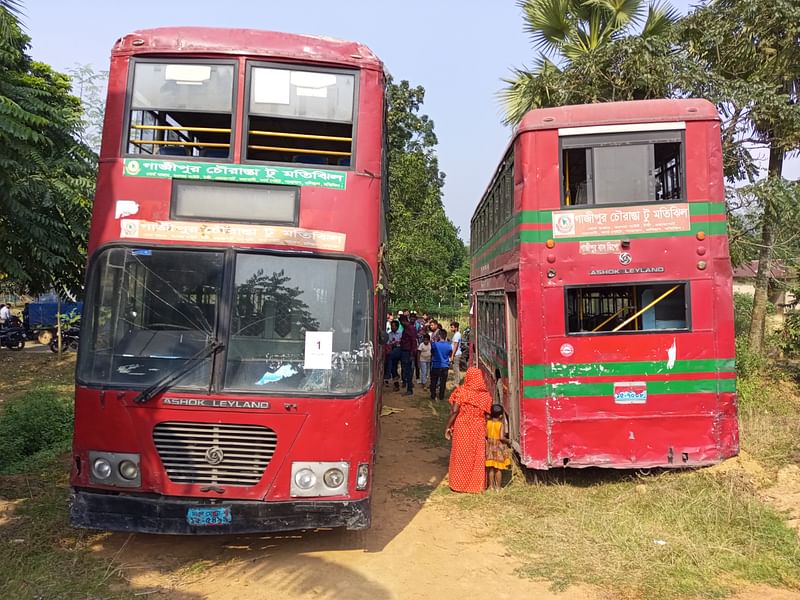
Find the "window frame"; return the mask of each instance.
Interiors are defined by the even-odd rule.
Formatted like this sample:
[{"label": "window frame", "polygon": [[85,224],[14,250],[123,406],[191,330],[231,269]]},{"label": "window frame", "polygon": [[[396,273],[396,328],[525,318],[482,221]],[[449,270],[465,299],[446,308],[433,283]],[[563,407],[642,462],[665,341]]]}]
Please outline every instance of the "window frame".
[{"label": "window frame", "polygon": [[[242,104],[242,117],[241,121],[242,133],[239,146],[242,164],[265,164],[324,170],[354,171],[357,158],[357,149],[360,97],[360,69],[328,67],[292,62],[282,62],[259,60],[246,60],[245,65],[244,100]],[[249,135],[250,104],[252,80],[252,69],[261,67],[321,73],[353,75],[354,79],[353,93],[351,150],[349,166],[335,165],[318,165],[301,163],[256,160],[247,158],[247,150]],[[293,119],[303,121],[318,121],[320,120],[300,117],[293,117]],[[338,123],[336,120],[330,123]]]},{"label": "window frame", "polygon": [[[693,332],[693,328],[691,292],[691,280],[660,280],[620,282],[593,284],[567,285],[563,286],[563,301],[564,335],[568,337],[575,336],[579,337],[592,336],[623,335],[640,335],[689,333]],[[568,290],[621,287],[623,288],[635,286],[639,287],[661,285],[668,286],[682,283],[684,287],[684,296],[686,311],[686,327],[678,329],[673,328],[640,330],[600,331],[596,332],[590,331],[569,332],[569,307]]]},{"label": "window frame", "polygon": [[[570,210],[593,209],[687,202],[686,177],[686,140],[685,129],[660,129],[636,131],[626,131],[603,133],[589,133],[578,135],[559,135],[558,161],[560,205],[560,210]],[[661,143],[680,143],[680,171],[681,193],[680,197],[661,200],[644,200],[633,202],[609,203],[594,203],[594,179],[587,188],[591,191],[592,203],[567,205],[565,201],[564,168],[564,151],[571,149],[588,149],[638,145],[647,145],[650,149],[648,160],[653,161],[655,154],[655,145]],[[593,151],[587,158],[587,169],[593,169],[594,161]],[[591,143],[586,143],[587,138]]]},{"label": "window frame", "polygon": [[[162,160],[170,160],[225,163],[232,163],[234,159],[234,141],[238,116],[238,101],[239,61],[235,59],[212,59],[177,57],[168,56],[156,58],[134,56],[129,59],[124,109],[123,129],[121,139],[120,156],[127,158]],[[128,152],[130,133],[134,81],[135,67],[137,63],[204,65],[233,65],[231,108],[231,117],[229,143],[229,158],[222,158],[216,157],[211,160],[207,157],[183,156],[172,156],[168,158],[164,155],[145,156]],[[220,111],[206,111],[210,114],[228,114]]]}]

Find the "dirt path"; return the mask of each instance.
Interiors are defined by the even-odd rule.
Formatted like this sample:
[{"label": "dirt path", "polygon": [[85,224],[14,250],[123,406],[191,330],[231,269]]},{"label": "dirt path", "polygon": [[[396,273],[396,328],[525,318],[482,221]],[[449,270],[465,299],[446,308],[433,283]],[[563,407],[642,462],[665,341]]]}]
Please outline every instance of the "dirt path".
[{"label": "dirt path", "polygon": [[557,594],[549,590],[549,583],[524,580],[513,574],[516,565],[500,544],[484,537],[481,523],[461,523],[455,515],[447,514],[430,490],[441,484],[447,470],[447,449],[427,449],[419,440],[420,422],[428,408],[419,408],[417,400],[388,392],[383,404],[403,410],[382,418],[382,432],[376,476],[372,528],[365,532],[325,531],[262,535],[192,538],[112,534],[93,549],[106,558],[111,558],[133,588],[148,598],[238,600],[273,598],[290,599],[346,599],[351,600],[479,598],[556,598],[563,600],[598,598],[602,596],[587,589],[573,589]]}]

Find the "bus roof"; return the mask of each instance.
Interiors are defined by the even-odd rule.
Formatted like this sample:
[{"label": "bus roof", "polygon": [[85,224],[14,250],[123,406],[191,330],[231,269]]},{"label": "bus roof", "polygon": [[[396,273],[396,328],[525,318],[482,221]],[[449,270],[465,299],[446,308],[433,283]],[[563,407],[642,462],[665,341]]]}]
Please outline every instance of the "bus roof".
[{"label": "bus roof", "polygon": [[704,99],[655,99],[653,100],[597,103],[581,105],[572,105],[532,110],[525,115],[516,129],[516,134],[528,131],[578,127],[597,125],[617,125],[621,124],[719,120],[717,110],[712,103]]},{"label": "bus roof", "polygon": [[269,58],[283,58],[322,63],[345,64],[360,68],[383,69],[383,64],[369,48],[357,42],[345,41],[323,36],[305,35],[237,28],[177,27],[166,27],[140,30],[128,34],[116,41],[111,56],[149,54],[226,54],[245,55]]}]

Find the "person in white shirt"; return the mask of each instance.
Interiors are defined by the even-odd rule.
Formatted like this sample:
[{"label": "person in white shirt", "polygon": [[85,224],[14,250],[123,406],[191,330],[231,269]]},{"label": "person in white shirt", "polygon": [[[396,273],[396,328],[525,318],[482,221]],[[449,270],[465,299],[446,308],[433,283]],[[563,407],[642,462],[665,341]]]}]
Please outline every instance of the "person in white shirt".
[{"label": "person in white shirt", "polygon": [[427,386],[428,380],[428,376],[430,372],[432,356],[432,351],[430,335],[426,333],[424,333],[422,342],[418,346],[418,362],[420,369],[420,379],[423,389]]},{"label": "person in white shirt", "polygon": [[9,305],[3,303],[0,307],[0,324],[4,325],[8,323],[8,322],[11,317],[11,313]]},{"label": "person in white shirt", "polygon": [[454,376],[454,385],[460,385],[460,358],[462,353],[461,348],[461,335],[459,331],[459,323],[455,321],[451,321],[450,328],[453,335],[451,339],[452,343],[452,368]]}]

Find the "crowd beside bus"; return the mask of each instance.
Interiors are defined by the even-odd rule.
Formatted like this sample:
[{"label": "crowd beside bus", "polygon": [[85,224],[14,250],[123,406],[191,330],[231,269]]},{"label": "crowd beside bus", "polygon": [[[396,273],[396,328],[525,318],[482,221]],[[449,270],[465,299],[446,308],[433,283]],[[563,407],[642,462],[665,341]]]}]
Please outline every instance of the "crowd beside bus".
[{"label": "crowd beside bus", "polygon": [[401,390],[401,383],[407,395],[413,395],[415,383],[422,386],[423,390],[429,392],[432,400],[444,400],[446,384],[451,370],[453,374],[453,385],[459,385],[461,377],[460,370],[463,351],[460,324],[455,320],[446,325],[424,313],[419,317],[414,310],[401,310],[396,315],[388,312],[386,324],[387,341],[385,348],[384,383],[388,385],[392,382],[395,390]]},{"label": "crowd beside bus", "polygon": [[493,403],[493,396],[487,389],[482,372],[476,367],[468,368],[461,384],[461,361],[464,351],[459,322],[451,321],[448,326],[424,313],[420,316],[413,310],[400,310],[398,314],[388,313],[386,323],[387,338],[384,371],[384,386],[392,383],[396,392],[405,387],[405,395],[413,395],[415,382],[429,393],[432,401],[444,401],[446,385],[452,371],[453,390],[449,398],[450,413],[445,432],[445,438],[452,441],[448,480],[450,488],[459,492],[476,493],[487,489],[500,490],[502,473],[510,468],[510,444],[503,407]]}]

